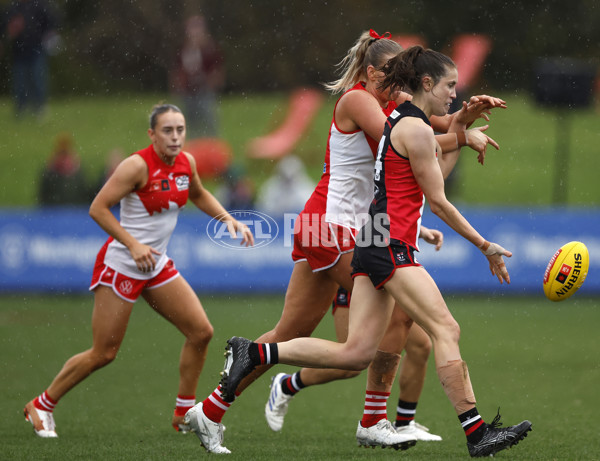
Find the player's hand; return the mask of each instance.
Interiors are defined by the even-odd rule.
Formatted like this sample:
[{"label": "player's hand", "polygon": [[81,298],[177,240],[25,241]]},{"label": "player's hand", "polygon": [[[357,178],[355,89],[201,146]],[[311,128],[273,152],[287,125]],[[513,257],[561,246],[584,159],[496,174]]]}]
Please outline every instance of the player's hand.
[{"label": "player's hand", "polygon": [[138,269],[142,272],[150,272],[154,270],[156,266],[156,260],[154,255],[160,255],[160,252],[153,248],[147,245],[138,242],[129,249]]},{"label": "player's hand", "polygon": [[252,233],[248,226],[234,219],[235,220],[227,220],[226,222],[229,234],[233,239],[237,239],[237,233],[239,232],[241,236],[241,240],[240,245],[249,246],[254,246],[254,238]]},{"label": "player's hand", "polygon": [[439,251],[443,244],[444,237],[442,232],[438,230],[434,229],[430,229],[422,227],[421,230],[420,237],[426,242],[430,244],[435,245],[435,251]]},{"label": "player's hand", "polygon": [[479,95],[477,96],[472,96],[468,103],[463,100],[462,108],[455,114],[455,120],[459,123],[469,126],[476,120],[479,118],[483,118],[484,120],[489,121],[489,116],[491,113],[491,109],[496,108],[507,108],[505,100],[486,95]]},{"label": "player's hand", "polygon": [[484,163],[487,147],[489,143],[497,150],[499,150],[499,144],[493,139],[484,133],[489,127],[489,125],[485,125],[483,126],[470,129],[465,132],[465,134],[467,145],[477,152],[478,152],[478,161],[482,166]]},{"label": "player's hand", "polygon": [[501,284],[505,281],[510,285],[510,277],[502,256],[511,257],[513,253],[509,251],[497,244],[492,242],[485,241],[479,248],[488,260],[492,275],[496,276]]}]

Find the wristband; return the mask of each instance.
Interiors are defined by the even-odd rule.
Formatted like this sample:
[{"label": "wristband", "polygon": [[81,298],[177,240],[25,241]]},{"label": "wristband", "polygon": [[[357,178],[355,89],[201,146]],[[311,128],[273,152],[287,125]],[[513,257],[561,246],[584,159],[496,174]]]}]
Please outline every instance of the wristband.
[{"label": "wristband", "polygon": [[460,131],[456,133],[457,141],[457,148],[459,148],[468,144],[467,141],[467,136],[466,131]]},{"label": "wristband", "polygon": [[479,247],[478,247],[481,251],[485,253],[489,248],[491,244],[489,241],[485,240],[484,241]]}]

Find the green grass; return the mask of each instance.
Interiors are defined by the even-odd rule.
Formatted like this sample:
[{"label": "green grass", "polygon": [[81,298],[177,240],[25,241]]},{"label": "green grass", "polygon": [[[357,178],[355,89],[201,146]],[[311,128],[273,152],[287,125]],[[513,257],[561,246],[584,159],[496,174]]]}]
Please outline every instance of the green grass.
[{"label": "green grass", "polygon": [[[64,398],[55,412],[60,438],[56,440],[38,439],[22,416],[23,405],[44,389],[68,357],[90,345],[91,296],[57,296],[5,295],[0,298],[0,405],[4,416],[0,421],[0,459],[7,460],[108,460],[198,459],[207,456],[194,436],[176,434],[169,426],[177,385],[177,361],[182,338],[176,330],[142,303],[137,304],[118,360],[88,378]],[[600,379],[599,342],[597,332],[600,316],[597,300],[575,297],[557,305],[540,298],[448,297],[448,304],[462,327],[461,352],[468,363],[481,414],[490,421],[499,405],[505,422],[511,424],[526,418],[533,422],[534,432],[515,448],[497,455],[498,459],[549,460],[577,460],[598,459],[597,414],[600,402],[597,390]],[[455,415],[438,382],[431,362],[417,419],[445,438],[441,443],[421,443],[404,454],[390,450],[366,450],[355,447],[354,431],[362,412],[365,377],[303,390],[291,405],[282,433],[272,433],[266,426],[262,413],[268,389],[268,376],[264,376],[237,401],[224,420],[226,446],[234,452],[228,459],[253,460],[396,459],[427,460],[468,458],[464,437]],[[281,310],[282,296],[264,297],[204,296],[200,296],[216,331],[196,397],[203,398],[215,387],[222,364],[222,349],[227,338],[235,334],[255,337],[276,323]],[[331,316],[327,316],[315,335],[332,338],[333,330]],[[393,391],[388,414],[392,417],[398,390]]]},{"label": "green grass", "polygon": [[[469,203],[520,206],[551,204],[555,179],[554,172],[557,137],[568,138],[569,171],[564,174],[568,192],[565,198],[568,205],[595,205],[600,192],[600,185],[596,179],[594,166],[600,141],[597,110],[568,111],[569,129],[563,120],[559,125],[556,111],[538,108],[526,93],[500,94],[508,102],[509,110],[494,110],[489,134],[501,144],[501,151],[489,150],[485,167],[480,167],[470,149],[464,149],[457,171],[452,198]],[[130,153],[147,145],[147,117],[151,106],[161,100],[168,100],[168,95],[94,95],[51,100],[46,119],[39,121],[33,118],[13,119],[10,99],[0,99],[0,116],[3,121],[3,136],[0,140],[0,159],[4,166],[0,171],[0,206],[35,206],[38,178],[41,168],[51,152],[56,134],[65,131],[72,133],[89,179],[95,183],[100,175],[106,154],[117,146]],[[287,95],[280,93],[266,94],[240,94],[224,96],[220,110],[222,137],[231,144],[237,164],[244,168],[258,187],[273,172],[274,162],[269,160],[249,160],[244,147],[251,138],[270,132],[284,118],[287,107]],[[312,178],[317,181],[321,172],[334,98],[328,98],[308,131],[295,149],[295,153],[303,159]],[[208,181],[209,188],[215,181]]]}]

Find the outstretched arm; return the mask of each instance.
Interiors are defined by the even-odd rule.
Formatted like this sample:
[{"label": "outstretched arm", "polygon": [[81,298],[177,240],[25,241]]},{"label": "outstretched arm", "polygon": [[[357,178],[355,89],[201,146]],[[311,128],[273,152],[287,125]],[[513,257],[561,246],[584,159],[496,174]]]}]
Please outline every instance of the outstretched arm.
[{"label": "outstretched arm", "polygon": [[221,204],[202,184],[196,169],[195,159],[189,153],[183,153],[188,157],[193,173],[190,183],[189,194],[189,200],[198,208],[211,217],[225,223],[232,238],[236,238],[239,231],[242,240],[239,245],[252,246],[254,243],[254,238],[248,226],[238,221],[229,214]]}]

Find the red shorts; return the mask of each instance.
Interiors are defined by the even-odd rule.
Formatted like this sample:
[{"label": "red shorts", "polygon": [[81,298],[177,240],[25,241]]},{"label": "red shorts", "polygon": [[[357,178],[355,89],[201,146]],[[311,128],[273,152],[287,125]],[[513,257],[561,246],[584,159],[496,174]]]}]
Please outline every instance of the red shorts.
[{"label": "red shorts", "polygon": [[170,258],[160,273],[153,278],[142,280],[132,278],[117,272],[104,263],[104,258],[106,250],[106,245],[98,254],[94,268],[91,282],[89,290],[92,291],[99,285],[103,285],[111,287],[117,296],[132,303],[136,301],[144,289],[156,288],[165,284],[171,281],[180,275],[173,262]]},{"label": "red shorts", "polygon": [[357,230],[323,221],[324,215],[317,214],[301,213],[296,220],[294,230],[294,244],[292,255],[293,262],[307,261],[314,272],[328,269],[334,266],[342,254],[353,251],[355,245]]}]

